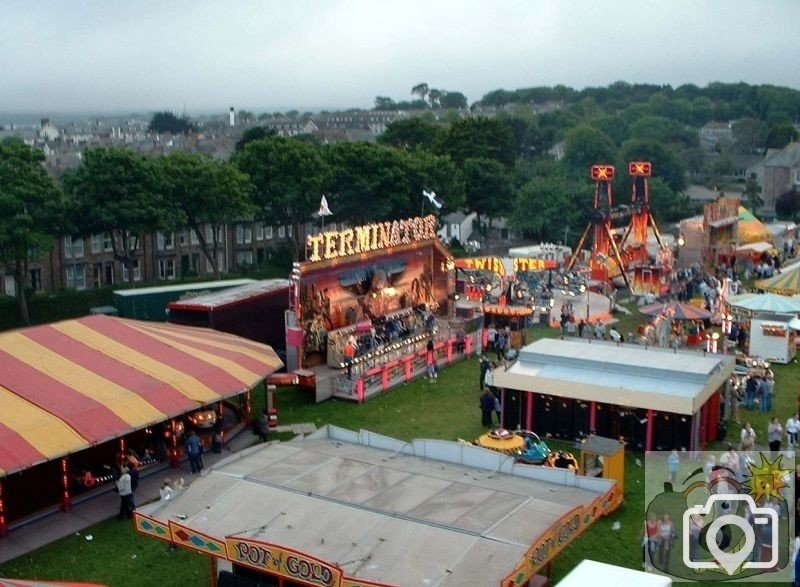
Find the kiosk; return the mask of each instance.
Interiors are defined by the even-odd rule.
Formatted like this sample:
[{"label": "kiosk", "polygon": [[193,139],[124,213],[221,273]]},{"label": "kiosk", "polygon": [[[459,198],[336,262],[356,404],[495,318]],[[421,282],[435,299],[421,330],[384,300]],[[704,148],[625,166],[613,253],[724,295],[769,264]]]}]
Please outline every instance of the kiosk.
[{"label": "kiosk", "polygon": [[749,354],[772,362],[786,364],[792,361],[796,354],[795,335],[794,331],[790,326],[790,322],[796,317],[792,315],[766,314],[761,314],[751,319]]}]

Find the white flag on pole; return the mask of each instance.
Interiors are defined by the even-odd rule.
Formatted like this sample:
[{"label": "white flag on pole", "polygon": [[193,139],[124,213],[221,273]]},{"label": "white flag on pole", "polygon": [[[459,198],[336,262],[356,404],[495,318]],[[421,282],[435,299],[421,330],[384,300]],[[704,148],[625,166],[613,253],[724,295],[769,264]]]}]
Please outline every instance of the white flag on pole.
[{"label": "white flag on pole", "polygon": [[329,207],[325,196],[323,195],[321,199],[320,206],[318,214],[322,217],[333,215]]},{"label": "white flag on pole", "polygon": [[438,209],[440,209],[443,207],[443,203],[437,196],[434,191],[428,191],[423,189],[422,193],[424,197],[428,199],[430,203]]}]

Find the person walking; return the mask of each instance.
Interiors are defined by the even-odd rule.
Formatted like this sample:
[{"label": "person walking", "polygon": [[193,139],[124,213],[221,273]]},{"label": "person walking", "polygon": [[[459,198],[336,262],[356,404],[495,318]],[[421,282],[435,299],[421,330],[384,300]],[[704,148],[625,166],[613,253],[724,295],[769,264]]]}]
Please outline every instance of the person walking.
[{"label": "person walking", "polygon": [[794,413],[786,422],[786,429],[789,447],[793,449],[797,444],[798,432],[800,432],[800,420],[798,420],[798,414]]},{"label": "person walking", "polygon": [[495,393],[494,389],[493,370],[497,367],[497,363],[492,362],[486,372],[484,378],[484,383],[487,390],[493,394]]},{"label": "person walking", "polygon": [[257,427],[258,435],[262,442],[267,442],[269,433],[269,416],[268,411],[265,407],[260,415],[257,422]]},{"label": "person walking", "polygon": [[740,439],[740,445],[739,450],[747,453],[753,450],[755,443],[756,437],[756,433],[751,426],[749,422],[746,422],[741,432]]},{"label": "person walking", "polygon": [[132,501],[131,479],[128,467],[123,465],[120,471],[121,473],[119,478],[116,483],[116,487],[120,498],[120,509],[116,520],[121,520],[124,518],[132,518],[133,509],[134,509]]},{"label": "person walking", "polygon": [[677,480],[677,476],[680,463],[680,458],[677,450],[673,449],[670,454],[668,458],[668,479],[670,484],[675,487]]},{"label": "person walking", "polygon": [[434,342],[432,337],[428,341],[426,348],[426,354],[427,376],[431,382],[435,382],[438,378]]},{"label": "person walking", "polygon": [[481,396],[479,405],[481,410],[482,416],[481,424],[484,428],[492,428],[492,415],[494,408],[495,396],[486,388]]},{"label": "person walking", "polygon": [[493,394],[494,396],[494,411],[496,415],[498,428],[502,425],[502,405],[500,399],[497,395]]},{"label": "person walking", "polygon": [[202,448],[202,444],[199,438],[196,434],[194,430],[191,430],[186,441],[187,454],[190,462],[191,470],[192,474],[198,473],[203,470]]},{"label": "person walking", "polygon": [[768,427],[767,432],[768,439],[771,456],[774,459],[781,450],[781,442],[783,435],[783,429],[777,417],[773,417]]},{"label": "person walking", "polygon": [[495,348],[498,361],[501,361],[504,357],[506,345],[506,339],[504,335],[499,331],[496,336],[495,343]]},{"label": "person walking", "polygon": [[489,359],[485,355],[481,355],[480,362],[480,370],[479,385],[480,391],[484,391],[486,373],[489,369],[491,365]]}]

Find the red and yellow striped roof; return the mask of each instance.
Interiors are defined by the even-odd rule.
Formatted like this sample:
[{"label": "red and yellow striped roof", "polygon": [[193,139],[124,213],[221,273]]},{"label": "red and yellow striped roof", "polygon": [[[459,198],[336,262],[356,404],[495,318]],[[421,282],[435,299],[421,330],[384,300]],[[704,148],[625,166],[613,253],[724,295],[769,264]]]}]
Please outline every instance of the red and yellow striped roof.
[{"label": "red and yellow striped roof", "polygon": [[128,320],[102,315],[97,315],[0,334],[0,477],[35,464],[62,456],[165,420],[238,393],[255,385],[283,365],[270,346],[209,329]]}]

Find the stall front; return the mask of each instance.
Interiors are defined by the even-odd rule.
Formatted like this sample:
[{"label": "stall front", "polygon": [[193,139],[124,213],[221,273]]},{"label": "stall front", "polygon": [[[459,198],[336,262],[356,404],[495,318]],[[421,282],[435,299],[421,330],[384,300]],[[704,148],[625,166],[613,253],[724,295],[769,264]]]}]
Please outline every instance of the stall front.
[{"label": "stall front", "polygon": [[255,447],[224,460],[171,501],[144,506],[135,512],[136,531],[210,556],[220,585],[337,586],[489,585],[523,587],[586,528],[617,505],[615,481],[577,475],[571,471],[519,465],[497,452],[442,440],[398,440],[368,432],[327,427],[302,440]]},{"label": "stall front", "polygon": [[283,365],[271,348],[258,343],[206,329],[133,321],[101,315],[92,316],[0,334],[0,536],[29,517],[58,508],[70,510],[74,500],[87,498],[112,481],[122,456],[130,456],[133,448],[140,466],[178,457],[178,437],[183,426],[196,426],[202,433],[207,425],[224,416],[223,401],[242,394],[246,413],[250,389]]},{"label": "stall front", "polygon": [[734,358],[723,355],[675,351],[650,347],[575,339],[559,340],[543,339],[527,346],[519,353],[519,359],[506,370],[501,368],[494,371],[494,384],[503,389],[503,426],[512,429],[519,426],[541,435],[571,440],[582,438],[592,433],[613,438],[624,438],[630,448],[640,450],[700,449],[717,436],[717,427],[723,413],[725,385],[734,368]]},{"label": "stall front", "polygon": [[377,358],[389,347],[396,352],[401,347],[425,344],[419,337],[429,331],[431,317],[447,312],[449,295],[452,291],[452,258],[436,237],[436,217],[432,216],[385,222],[311,235],[307,238],[307,260],[296,267],[292,278],[290,303],[297,322],[287,333],[287,351],[296,350],[301,368],[320,364],[343,369],[346,344],[350,341],[356,346],[356,357],[362,357],[370,352]]}]

